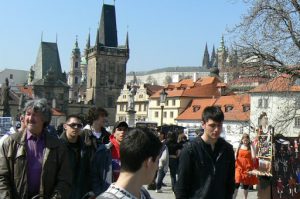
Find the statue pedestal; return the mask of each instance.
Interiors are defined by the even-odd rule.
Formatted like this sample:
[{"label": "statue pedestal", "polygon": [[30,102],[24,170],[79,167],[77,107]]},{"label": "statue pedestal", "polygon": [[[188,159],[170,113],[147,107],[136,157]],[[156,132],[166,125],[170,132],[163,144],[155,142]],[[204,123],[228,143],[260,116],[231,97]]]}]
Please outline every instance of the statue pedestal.
[{"label": "statue pedestal", "polygon": [[127,120],[128,121],[126,121],[129,127],[134,127],[135,125],[135,115],[136,111],[132,110],[128,110],[127,113],[127,118],[126,116]]}]

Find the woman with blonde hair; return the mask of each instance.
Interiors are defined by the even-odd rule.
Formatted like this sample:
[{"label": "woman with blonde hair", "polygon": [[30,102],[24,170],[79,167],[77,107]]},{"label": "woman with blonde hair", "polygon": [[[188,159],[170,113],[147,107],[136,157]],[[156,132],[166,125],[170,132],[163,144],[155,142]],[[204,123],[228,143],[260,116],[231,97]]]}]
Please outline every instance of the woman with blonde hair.
[{"label": "woman with blonde hair", "polygon": [[244,198],[247,199],[249,186],[254,185],[258,183],[258,180],[256,176],[250,175],[249,176],[248,172],[254,169],[255,153],[255,151],[251,144],[249,135],[245,133],[242,137],[238,148],[236,152],[235,174],[235,179],[236,187],[233,198],[236,198],[239,186],[242,184],[242,189],[244,189]]}]

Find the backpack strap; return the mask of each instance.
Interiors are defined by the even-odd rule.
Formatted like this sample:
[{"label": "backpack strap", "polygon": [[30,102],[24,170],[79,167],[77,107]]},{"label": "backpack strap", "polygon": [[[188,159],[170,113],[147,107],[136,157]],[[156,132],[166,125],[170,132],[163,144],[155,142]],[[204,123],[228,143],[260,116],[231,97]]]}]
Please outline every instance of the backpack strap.
[{"label": "backpack strap", "polygon": [[97,199],[118,199],[118,197],[114,194],[109,192],[105,192],[103,193],[96,198]]},{"label": "backpack strap", "polygon": [[151,197],[148,191],[143,187],[141,189],[142,194],[147,198],[145,199],[151,199]]}]

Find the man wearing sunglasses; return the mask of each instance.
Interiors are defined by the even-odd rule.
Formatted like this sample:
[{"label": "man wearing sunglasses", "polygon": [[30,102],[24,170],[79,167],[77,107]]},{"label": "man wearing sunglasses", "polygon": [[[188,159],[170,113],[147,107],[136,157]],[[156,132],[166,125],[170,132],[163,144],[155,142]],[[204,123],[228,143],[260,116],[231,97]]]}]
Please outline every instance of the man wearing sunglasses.
[{"label": "man wearing sunglasses", "polygon": [[79,135],[80,132],[83,126],[81,119],[78,115],[70,115],[66,118],[66,122],[63,125],[64,130],[60,138],[66,145],[68,149],[68,155],[70,162],[70,169],[73,175],[72,187],[69,199],[80,199],[90,190],[86,183],[82,183],[87,181],[87,175],[84,173],[88,166],[88,159],[84,156],[86,156],[83,140]]},{"label": "man wearing sunglasses", "polygon": [[122,121],[120,122],[116,122],[114,126],[112,135],[110,135],[111,151],[112,159],[112,170],[113,174],[112,179],[113,182],[116,182],[118,178],[119,177],[121,164],[120,159],[120,144],[122,141],[128,128],[128,124],[126,122]]}]

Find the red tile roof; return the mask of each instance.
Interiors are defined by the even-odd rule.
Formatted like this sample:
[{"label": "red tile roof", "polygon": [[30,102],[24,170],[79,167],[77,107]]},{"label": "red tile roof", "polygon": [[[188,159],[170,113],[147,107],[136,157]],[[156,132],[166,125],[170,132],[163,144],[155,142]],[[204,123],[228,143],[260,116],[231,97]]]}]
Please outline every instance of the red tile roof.
[{"label": "red tile roof", "polygon": [[[217,84],[222,82],[217,78],[215,77],[202,77],[204,78],[200,78],[195,82],[194,83],[192,79],[184,79],[177,83],[172,83],[166,86],[165,88],[167,93],[168,93],[168,97],[199,97],[204,98],[202,97],[210,98],[214,96],[220,96],[220,94],[217,87]],[[162,89],[152,95],[151,98],[159,98],[161,93]]]},{"label": "red tile roof", "polygon": [[239,84],[243,84],[248,83],[246,84],[253,83],[266,83],[269,79],[270,78],[258,77],[241,77],[237,78],[233,80],[229,83],[230,85]]},{"label": "red tile roof", "polygon": [[279,76],[264,84],[260,85],[253,89],[248,92],[250,92],[254,93],[259,92],[257,93],[266,92],[282,92],[286,91],[299,92],[300,90],[300,86],[298,85],[294,85],[295,80],[288,75],[284,75],[284,74]]},{"label": "red tile roof", "polygon": [[[177,117],[176,120],[194,120],[201,121],[202,119],[202,113],[205,107],[214,105],[215,106],[220,106],[224,113],[225,119],[225,121],[249,121],[250,119],[250,110],[244,112],[243,106],[250,106],[250,99],[249,95],[232,95],[230,96],[222,96],[216,99],[194,99],[191,104],[191,105],[186,108],[186,110]],[[227,112],[225,111],[225,107],[229,105],[233,107],[233,109]],[[199,110],[197,110],[198,108],[199,106]]]},{"label": "red tile roof", "polygon": [[30,98],[33,98],[33,91],[32,86],[18,86],[18,90],[19,89],[21,93],[26,95]]},{"label": "red tile roof", "polygon": [[55,116],[63,116],[66,114],[57,109],[53,108],[52,109],[52,115]]},{"label": "red tile roof", "polygon": [[[216,99],[194,99],[189,107],[176,118],[176,120],[197,120],[201,121],[202,115],[202,113],[205,107],[210,106],[212,106],[216,101]],[[195,111],[195,108],[196,110],[198,106],[199,108],[199,110]]]}]

